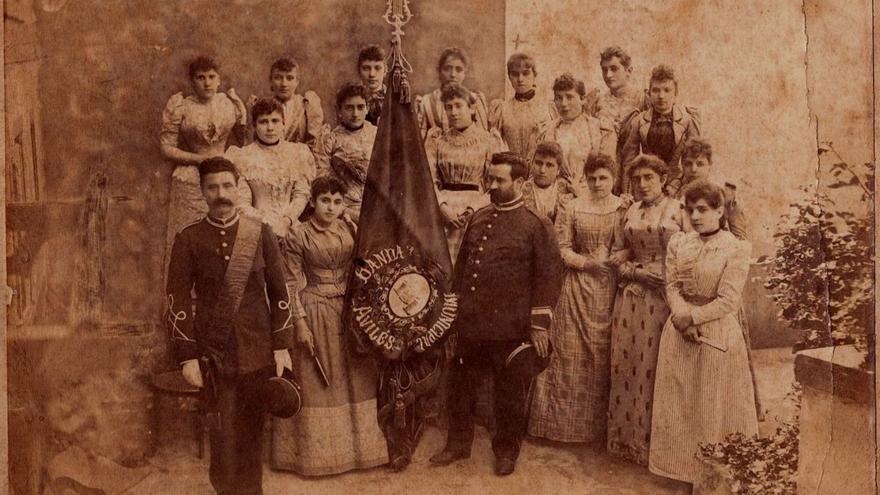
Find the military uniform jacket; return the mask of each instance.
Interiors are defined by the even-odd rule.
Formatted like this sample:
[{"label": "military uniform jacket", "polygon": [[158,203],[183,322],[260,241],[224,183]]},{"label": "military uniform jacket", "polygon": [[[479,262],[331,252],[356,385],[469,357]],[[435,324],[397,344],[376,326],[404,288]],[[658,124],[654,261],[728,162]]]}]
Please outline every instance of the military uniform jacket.
[{"label": "military uniform jacket", "polygon": [[[222,332],[208,323],[221,289],[241,220],[237,215],[224,223],[208,217],[183,229],[175,238],[169,265],[167,286],[168,324],[172,339],[172,350],[177,360],[181,362],[206,355],[207,346],[222,351],[222,368],[244,374],[273,364],[273,350],[293,347],[293,323],[281,256],[277,241],[267,224],[261,224],[260,236],[250,273],[231,332]],[[195,321],[192,309],[191,289],[196,293]]]},{"label": "military uniform jacket", "polygon": [[548,329],[552,318],[552,311],[560,294],[563,270],[559,247],[552,226],[547,218],[524,206],[520,197],[508,204],[487,206],[474,214],[469,223],[455,267],[453,287],[459,296],[459,311],[456,328],[461,338],[474,341],[493,341],[527,339],[531,328]]}]

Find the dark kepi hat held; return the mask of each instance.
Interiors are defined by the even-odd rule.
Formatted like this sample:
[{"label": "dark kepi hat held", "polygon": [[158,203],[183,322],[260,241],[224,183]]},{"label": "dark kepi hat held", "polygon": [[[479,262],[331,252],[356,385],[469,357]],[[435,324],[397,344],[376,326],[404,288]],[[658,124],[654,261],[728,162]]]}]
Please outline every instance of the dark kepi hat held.
[{"label": "dark kepi hat held", "polygon": [[262,393],[264,403],[269,414],[279,418],[290,418],[298,414],[302,406],[302,399],[299,386],[294,380],[292,372],[285,368],[281,377],[274,376],[270,378],[264,383]]},{"label": "dark kepi hat held", "polygon": [[518,376],[529,377],[535,376],[548,367],[552,350],[548,346],[548,356],[542,359],[537,353],[532,343],[525,342],[512,351],[507,357],[505,365],[513,373]]}]

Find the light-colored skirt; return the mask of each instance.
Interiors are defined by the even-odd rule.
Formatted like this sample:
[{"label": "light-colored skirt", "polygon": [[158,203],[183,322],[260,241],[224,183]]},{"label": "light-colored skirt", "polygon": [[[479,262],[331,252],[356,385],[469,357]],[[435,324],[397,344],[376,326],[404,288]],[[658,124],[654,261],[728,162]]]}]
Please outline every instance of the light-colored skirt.
[{"label": "light-colored skirt", "polygon": [[301,387],[303,407],[300,413],[292,419],[273,419],[271,463],[274,468],[294,471],[305,476],[321,476],[382,465],[388,462],[386,441],[378,423],[376,397],[378,385],[378,372],[374,362],[369,358],[356,357],[350,351],[349,342],[344,333],[341,319],[344,297],[326,297],[305,291],[301,295],[307,321],[314,337],[316,352],[331,383],[329,387],[325,386],[316,368],[314,359],[301,349],[295,349],[293,355],[294,374]]},{"label": "light-colored skirt", "polygon": [[701,444],[722,442],[727,434],[738,432],[750,437],[758,433],[755,399],[745,340],[735,312],[699,326],[701,334],[728,349],[724,352],[706,345],[686,341],[669,320],[664,327],[660,345],[655,386],[649,465],[650,472],[667,477],[693,483],[697,480],[701,469],[699,461],[695,457]]},{"label": "light-colored skirt", "polygon": [[537,377],[528,434],[561,442],[588,442],[603,438],[606,431],[610,377],[611,313],[615,290],[614,278],[601,277],[582,271],[568,270],[565,275],[561,295],[550,331],[550,336],[553,349],[549,367]]}]

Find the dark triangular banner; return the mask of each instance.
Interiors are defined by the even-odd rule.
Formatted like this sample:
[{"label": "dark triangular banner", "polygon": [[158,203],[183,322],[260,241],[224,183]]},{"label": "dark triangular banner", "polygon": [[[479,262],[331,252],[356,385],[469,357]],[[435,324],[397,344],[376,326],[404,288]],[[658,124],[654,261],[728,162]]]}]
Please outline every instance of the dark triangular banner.
[{"label": "dark triangular banner", "polygon": [[402,103],[400,91],[406,84],[389,76],[388,95],[385,99],[367,177],[360,215],[353,270],[348,291],[345,320],[361,342],[368,341],[389,359],[400,359],[410,352],[420,353],[444,340],[457,312],[457,297],[449,291],[451,264],[432,178],[411,103]]}]

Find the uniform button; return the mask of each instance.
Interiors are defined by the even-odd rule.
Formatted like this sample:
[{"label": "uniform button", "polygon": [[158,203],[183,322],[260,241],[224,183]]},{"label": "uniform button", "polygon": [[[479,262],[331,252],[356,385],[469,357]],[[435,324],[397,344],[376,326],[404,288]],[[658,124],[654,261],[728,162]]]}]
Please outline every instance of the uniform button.
[{"label": "uniform button", "polygon": [[228,243],[224,242],[220,245],[223,247],[228,247]]},{"label": "uniform button", "polygon": [[221,230],[220,233],[221,236],[225,236],[226,235],[226,231],[225,230]]},{"label": "uniform button", "polygon": [[493,213],[493,217],[497,218],[498,216],[498,214],[497,213]]},{"label": "uniform button", "polygon": [[478,246],[478,251],[482,251],[484,250],[482,246],[480,246],[479,248]]},{"label": "uniform button", "polygon": [[478,279],[478,274],[476,273],[475,273],[471,276],[476,279],[477,277]]},{"label": "uniform button", "polygon": [[492,224],[488,224],[487,227],[489,229],[493,228],[492,227]]},{"label": "uniform button", "polygon": [[482,236],[482,240],[487,240],[487,238],[484,234],[484,236]]},{"label": "uniform button", "polygon": [[475,260],[475,264],[479,265],[480,264],[480,260]]},{"label": "uniform button", "polygon": [[227,255],[225,256],[224,257],[225,260],[229,260],[230,258],[231,257]]},{"label": "uniform button", "polygon": [[476,289],[476,288],[472,286],[470,289],[473,293]]}]

